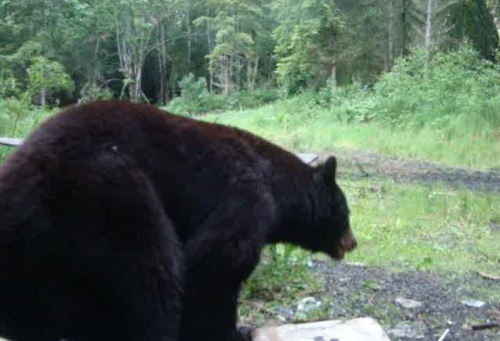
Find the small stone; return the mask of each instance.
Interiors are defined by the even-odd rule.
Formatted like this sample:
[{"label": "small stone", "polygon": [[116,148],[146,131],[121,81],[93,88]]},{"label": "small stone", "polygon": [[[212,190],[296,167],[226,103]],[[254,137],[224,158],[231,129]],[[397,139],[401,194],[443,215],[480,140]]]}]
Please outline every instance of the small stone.
[{"label": "small stone", "polygon": [[293,309],[285,307],[280,306],[275,309],[275,311],[279,314],[278,317],[280,320],[285,321],[293,317],[294,313]]},{"label": "small stone", "polygon": [[476,308],[480,308],[486,305],[487,304],[483,301],[477,300],[462,300],[461,303],[467,306]]},{"label": "small stone", "polygon": [[405,308],[411,309],[420,307],[422,306],[422,302],[410,299],[403,298],[401,297],[397,297],[395,300],[398,304]]},{"label": "small stone", "polygon": [[322,302],[318,300],[317,300],[313,297],[307,297],[299,301],[297,307],[297,311],[304,312],[308,312],[317,309],[321,306]]},{"label": "small stone", "polygon": [[423,322],[417,321],[415,322],[401,322],[396,325],[393,329],[389,330],[389,333],[393,335],[394,337],[398,338],[425,339],[425,334],[427,330]]}]

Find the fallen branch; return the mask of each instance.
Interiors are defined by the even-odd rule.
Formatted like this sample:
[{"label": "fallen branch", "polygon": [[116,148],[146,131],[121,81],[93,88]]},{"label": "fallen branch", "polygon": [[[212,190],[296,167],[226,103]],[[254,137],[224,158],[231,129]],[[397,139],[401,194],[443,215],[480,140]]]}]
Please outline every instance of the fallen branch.
[{"label": "fallen branch", "polygon": [[478,274],[482,277],[489,280],[500,281],[500,276],[486,273],[484,272],[478,271]]},{"label": "fallen branch", "polygon": [[500,327],[500,323],[494,322],[488,322],[490,323],[476,324],[475,324],[471,326],[472,330],[477,331],[481,330],[497,328]]}]

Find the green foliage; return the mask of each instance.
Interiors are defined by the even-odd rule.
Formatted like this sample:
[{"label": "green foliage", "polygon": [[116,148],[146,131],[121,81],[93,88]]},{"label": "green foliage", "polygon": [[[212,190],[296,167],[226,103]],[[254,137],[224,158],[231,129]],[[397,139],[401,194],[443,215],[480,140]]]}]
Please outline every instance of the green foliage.
[{"label": "green foliage", "polygon": [[215,112],[231,110],[240,110],[244,108],[250,108],[260,106],[275,101],[278,97],[278,92],[274,89],[257,89],[253,91],[241,91],[232,93],[227,96],[212,94],[208,92],[206,82],[204,78],[195,79],[194,74],[189,74],[179,82],[182,91],[181,96],[171,101],[167,107],[168,110],[179,114],[194,115],[204,114],[210,112]]},{"label": "green foliage", "polygon": [[94,83],[86,83],[80,91],[80,102],[86,102],[98,100],[110,99],[114,96],[112,92],[107,86],[99,86]]},{"label": "green foliage", "polygon": [[223,110],[239,110],[258,107],[276,101],[279,97],[279,93],[277,89],[267,88],[258,88],[254,90],[244,90],[236,92],[227,97],[226,106]]},{"label": "green foliage", "polygon": [[[0,97],[19,96],[30,88],[27,70],[36,56],[63,66],[77,90],[67,94],[69,83],[57,85],[61,89],[52,91],[52,104],[60,97],[75,103],[81,93],[84,100],[123,95],[124,90],[129,90],[128,98],[164,104],[173,97],[178,81],[191,72],[197,77],[206,75],[210,92],[225,94],[279,84],[286,95],[295,94],[305,89],[317,89],[329,84],[345,85],[353,81],[374,84],[382,71],[391,69],[395,56],[407,55],[409,46],[422,46],[425,17],[425,1],[327,0],[205,0],[201,1],[161,0],[58,0],[44,1],[22,0],[0,0]],[[498,19],[498,1],[472,0],[446,0],[436,7],[432,37],[435,49],[447,50],[466,40],[481,51],[482,56],[492,60],[499,41],[494,19]],[[101,93],[99,87],[104,84],[110,87]],[[41,78],[31,75],[35,83]]]},{"label": "green foliage", "polygon": [[331,70],[335,63],[336,38],[342,28],[343,23],[332,1],[318,0],[295,1],[291,0],[278,0],[273,3],[273,10],[277,18],[278,25],[274,31],[274,36],[276,40],[275,53],[277,57],[277,65],[278,83],[291,93],[295,93],[302,88],[323,85],[330,74]]},{"label": "green foliage", "polygon": [[247,281],[243,289],[242,294],[242,299],[282,300],[286,298],[295,298],[306,289],[312,292],[320,287],[318,279],[311,275],[311,270],[309,266],[311,259],[309,254],[294,246],[280,244],[280,245],[267,247],[264,251],[260,265]]},{"label": "green foliage", "polygon": [[65,71],[64,67],[59,63],[55,61],[51,61],[42,56],[37,56],[32,59],[29,69],[27,70],[29,83],[29,90],[33,97],[37,96],[42,92],[44,92],[43,96],[44,96],[56,91],[65,91],[71,93],[74,89],[74,84],[69,75]]},{"label": "green foliage", "polygon": [[392,72],[384,74],[375,87],[373,95],[377,103],[374,109],[376,113],[375,118],[392,125],[414,129],[426,126],[433,126],[438,130],[447,129],[446,133],[453,134],[461,124],[474,124],[466,129],[482,129],[486,127],[493,129],[500,127],[500,114],[498,110],[500,102],[500,68],[480,58],[474,50],[466,46],[457,50],[446,53],[442,52],[438,53],[431,62],[427,71],[425,67],[425,56],[423,51],[418,50],[409,56],[398,61]]},{"label": "green foliage", "polygon": [[[350,86],[338,87],[335,92],[330,88],[324,88],[317,91],[308,91],[286,100],[281,100],[255,111],[248,111],[217,116],[218,123],[226,123],[243,127],[294,150],[331,151],[341,146],[376,151],[402,158],[416,158],[480,169],[487,167],[500,168],[500,141],[498,137],[500,129],[500,72],[498,66],[482,60],[471,48],[464,47],[458,50],[436,55],[425,72],[425,58],[422,51],[417,50],[411,55],[398,61],[392,72],[384,74],[380,82],[371,88],[355,83]],[[213,120],[212,116],[208,116],[206,120]]]},{"label": "green foliage", "polygon": [[239,308],[239,315],[244,324],[246,320],[264,322],[268,319],[283,319],[283,308],[294,312],[293,319],[303,320],[309,317],[314,318],[312,315],[324,313],[324,311],[308,313],[312,316],[306,316],[306,312],[299,314],[294,311],[299,300],[318,293],[322,291],[324,286],[323,280],[314,272],[310,265],[312,264],[311,254],[295,246],[280,244],[266,247],[263,252],[260,264],[243,286],[240,297],[243,303]]},{"label": "green foliage", "polygon": [[0,75],[0,94],[1,98],[15,97],[22,101],[25,96],[29,96],[32,101],[36,101],[37,97],[41,104],[45,104],[45,100],[58,92],[65,92],[70,96],[75,87],[74,83],[62,64],[45,56],[42,45],[35,41],[27,41],[16,50],[16,52],[8,56],[4,56],[0,57],[0,64],[4,67]]},{"label": "green foliage", "polygon": [[30,133],[33,129],[50,115],[52,111],[36,108],[31,105],[29,98],[25,97],[24,99],[9,98],[0,100],[0,136],[23,137]]},{"label": "green foliage", "polygon": [[209,93],[207,89],[206,80],[202,78],[195,79],[194,75],[190,73],[182,79],[179,83],[181,90],[181,96],[171,101],[167,107],[168,110],[179,114],[196,115],[202,114],[204,113],[218,111],[224,107],[225,98],[223,96],[219,96]]}]

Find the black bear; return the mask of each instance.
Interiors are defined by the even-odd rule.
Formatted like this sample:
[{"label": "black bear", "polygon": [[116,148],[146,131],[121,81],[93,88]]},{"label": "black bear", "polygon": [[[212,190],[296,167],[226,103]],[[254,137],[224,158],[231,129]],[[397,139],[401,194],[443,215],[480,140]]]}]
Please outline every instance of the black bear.
[{"label": "black bear", "polygon": [[292,243],[313,251],[322,251],[338,259],[357,245],[350,228],[348,207],[345,197],[335,180],[336,160],[332,156],[324,164],[314,167],[307,165],[294,155],[263,139],[239,129],[199,121],[167,113],[152,106],[109,100],[70,107],[46,121],[4,162],[0,171],[0,335],[19,341],[70,340],[129,340],[133,341],[180,340],[184,341],[211,340],[224,341],[251,340],[249,329],[237,330],[237,299],[240,287],[258,263],[261,250],[266,243]]}]

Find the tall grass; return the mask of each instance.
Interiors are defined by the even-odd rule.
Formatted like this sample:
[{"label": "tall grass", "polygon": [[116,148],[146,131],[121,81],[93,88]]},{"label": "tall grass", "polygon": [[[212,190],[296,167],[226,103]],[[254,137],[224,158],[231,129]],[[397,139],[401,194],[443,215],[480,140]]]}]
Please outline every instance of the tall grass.
[{"label": "tall grass", "polygon": [[500,168],[500,68],[479,58],[473,50],[465,47],[457,51],[438,54],[426,70],[422,52],[416,51],[409,57],[398,62],[393,71],[382,76],[380,81],[371,89],[356,84],[339,89],[335,93],[326,88],[318,93],[309,92],[288,100],[281,100],[259,109],[229,112],[223,115],[208,115],[202,119],[243,127],[295,150],[310,150],[314,151],[331,150],[341,146],[382,152],[389,155],[405,158],[423,159],[472,168]]},{"label": "tall grass", "polygon": [[[25,137],[42,122],[51,115],[54,111],[33,106],[23,100],[9,98],[11,99],[0,99],[0,136],[5,137]],[[9,153],[13,150],[11,147],[0,146],[0,162]]]}]

